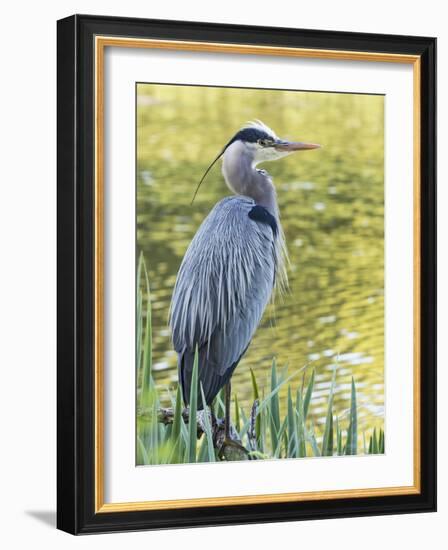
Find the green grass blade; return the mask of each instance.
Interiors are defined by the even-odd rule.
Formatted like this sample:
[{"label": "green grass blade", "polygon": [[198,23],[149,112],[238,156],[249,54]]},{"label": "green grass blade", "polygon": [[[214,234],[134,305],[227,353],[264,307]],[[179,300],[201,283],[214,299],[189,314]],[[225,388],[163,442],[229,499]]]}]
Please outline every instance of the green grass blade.
[{"label": "green grass blade", "polygon": [[160,440],[162,440],[164,445],[167,444],[169,445],[171,441],[171,438],[173,426],[172,424],[169,424],[165,426],[163,424],[159,423],[159,436]]},{"label": "green grass blade", "polygon": [[174,407],[174,415],[172,428],[171,433],[170,441],[173,448],[172,459],[171,457],[172,463],[179,463],[181,458],[180,450],[181,444],[181,432],[182,410],[183,406],[181,392],[180,384],[178,384]]},{"label": "green grass blade", "polygon": [[279,431],[277,434],[277,437],[278,443],[274,453],[274,458],[279,458],[281,453],[281,448],[284,441],[284,439],[282,439],[286,436],[287,420],[287,416],[285,416]]},{"label": "green grass blade", "polygon": [[321,456],[321,455],[317,442],[315,435],[314,424],[315,423],[311,422],[311,431],[309,432],[306,431],[306,437],[311,447],[314,456]]},{"label": "green grass blade", "polygon": [[357,455],[357,441],[358,437],[357,426],[357,412],[356,391],[355,384],[352,376],[351,392],[350,418],[346,444],[346,455]]},{"label": "green grass blade", "polygon": [[178,384],[175,401],[174,416],[173,420],[172,437],[172,441],[177,441],[181,430],[181,426],[182,408],[183,408],[181,390],[180,384]]},{"label": "green grass blade", "polygon": [[[207,444],[208,462],[215,462],[215,454],[213,444],[212,430],[209,413],[205,405],[203,413],[205,432],[205,436]],[[203,389],[202,384],[200,384],[201,389],[202,403],[204,404],[206,403],[205,396]]]},{"label": "green grass blade", "polygon": [[197,462],[200,463],[205,463],[209,462],[208,457],[208,444],[206,436],[204,435],[201,440],[199,448],[199,452],[197,454]]},{"label": "green grass blade", "polygon": [[259,412],[262,412],[266,407],[274,395],[278,394],[281,388],[293,378],[297,376],[301,372],[306,369],[308,365],[306,365],[299,369],[286,378],[282,378],[278,384],[275,390],[270,392],[266,397],[261,400],[259,407]]},{"label": "green grass blade", "polygon": [[[261,416],[259,410],[257,416],[255,420],[255,431],[258,448],[258,450],[262,450],[261,431]],[[256,378],[254,373],[252,369],[250,370],[253,392],[254,401],[259,399],[260,394]]]},{"label": "green grass blade", "polygon": [[137,268],[136,285],[137,293],[136,316],[136,363],[137,369],[140,369],[141,354],[142,332],[142,317],[143,299],[143,295],[141,289],[141,274],[143,262],[143,253],[141,252],[139,256],[138,264]]},{"label": "green grass blade", "polygon": [[[282,387],[286,384],[294,377],[308,367],[308,365],[306,365],[299,369],[286,378],[282,378],[278,384],[276,390],[272,391],[264,398],[263,398],[259,404],[258,410],[258,414],[262,413],[265,410],[273,396],[279,392]],[[246,419],[243,425],[241,432],[243,435],[247,433],[248,427],[249,427],[250,419]]]},{"label": "green grass blade", "polygon": [[[288,438],[288,434],[286,428],[283,434],[283,438],[284,454],[284,458],[288,458],[288,443],[289,445]],[[287,420],[287,416],[286,415],[285,420]]]},{"label": "green grass blade", "polygon": [[313,388],[314,390],[315,374],[315,369],[313,369],[312,372],[310,380],[308,384],[303,403],[303,413],[304,421],[306,421],[312,396]]},{"label": "green grass blade", "polygon": [[303,410],[302,391],[298,387],[296,397],[296,432],[298,451],[298,456],[301,458],[306,457],[306,447],[304,415]]},{"label": "green grass blade", "polygon": [[239,406],[237,394],[235,392],[234,397],[235,417],[235,428],[238,433],[240,433],[241,427],[240,408]]},{"label": "green grass blade", "polygon": [[380,429],[379,441],[378,446],[378,450],[379,454],[384,454],[385,450],[384,433],[383,429]]},{"label": "green grass blade", "polygon": [[324,433],[322,444],[322,448],[321,452],[322,456],[333,456],[333,405],[334,393],[336,381],[336,368],[334,368],[328,401],[327,413],[326,417]]},{"label": "green grass blade", "polygon": [[257,421],[259,421],[260,428],[259,435],[257,439],[257,450],[264,454],[266,446],[266,436],[268,429],[267,427],[269,418],[268,419],[268,414],[269,408],[266,408],[261,414],[257,415]]},{"label": "green grass blade", "polygon": [[301,372],[309,366],[305,365],[291,374],[286,378],[282,378],[275,390],[270,392],[267,396],[262,399],[259,405],[258,410],[259,415],[263,411],[268,405],[273,396],[277,394],[282,388],[286,384]]},{"label": "green grass blade", "polygon": [[214,401],[213,404],[215,408],[217,418],[224,418],[225,414],[225,406],[224,402],[225,400],[225,388],[222,388],[219,392]]},{"label": "green grass blade", "polygon": [[180,447],[182,438],[180,434],[177,442],[173,443],[171,436],[169,441],[165,443],[165,447],[166,461],[165,463],[170,464],[177,464],[181,462],[179,458],[178,451]]},{"label": "green grass blade", "polygon": [[138,288],[140,286],[142,269],[144,260],[143,252],[141,250],[139,257],[137,267],[137,284]]},{"label": "green grass blade", "polygon": [[322,456],[333,456],[334,442],[334,425],[333,416],[331,412],[330,414],[326,419],[325,431],[322,446]]},{"label": "green grass blade", "polygon": [[251,379],[253,391],[253,396],[254,400],[260,399],[259,398],[259,391],[257,382],[253,371],[251,367],[250,369]]},{"label": "green grass blade", "polygon": [[142,441],[140,437],[138,435],[137,438],[137,464],[142,465],[148,465],[150,462],[148,454]]},{"label": "green grass blade", "polygon": [[288,364],[285,364],[281,370],[279,377],[278,377],[280,382],[282,382],[287,378],[288,366],[289,368]]},{"label": "green grass blade", "polygon": [[242,426],[240,430],[239,429],[239,434],[241,441],[242,441],[247,432],[248,427],[250,423],[250,421],[247,417],[243,409],[243,408],[240,407],[241,422]]},{"label": "green grass blade", "polygon": [[147,305],[146,310],[146,322],[143,349],[143,359],[142,382],[141,396],[140,406],[142,407],[150,405],[152,384],[152,332],[151,309],[151,301],[149,281],[148,275],[145,263],[143,259],[142,264],[142,268],[145,276]]},{"label": "green grass blade", "polygon": [[[274,393],[270,400],[270,408],[271,412],[270,419],[270,429],[272,449],[276,449],[278,445],[278,437],[277,435],[280,429],[280,409],[278,393]],[[272,364],[271,371],[271,392],[275,391],[278,385],[277,372],[276,362],[274,357]]]},{"label": "green grass blade", "polygon": [[293,458],[297,457],[298,453],[297,445],[296,422],[291,393],[291,388],[288,387],[287,405],[288,439],[288,457]]},{"label": "green grass blade", "polygon": [[[182,416],[181,419],[181,434],[183,443],[183,447],[184,447],[188,449],[188,445],[189,437],[188,427],[183,418]],[[183,453],[179,456],[183,456],[184,453],[182,452]]]},{"label": "green grass blade", "polygon": [[188,438],[189,436],[188,447],[188,462],[192,463],[196,462],[197,434],[197,420],[198,386],[198,350],[196,345],[196,347],[191,382],[189,408],[189,430]]},{"label": "green grass blade", "polygon": [[152,408],[150,424],[150,434],[151,446],[150,444],[151,462],[153,464],[159,464],[159,428],[157,415],[158,411],[158,402],[154,397],[152,400]]},{"label": "green grass blade", "polygon": [[378,454],[379,452],[378,441],[376,429],[375,427],[373,431],[372,442],[372,454]]},{"label": "green grass blade", "polygon": [[143,299],[143,295],[139,287],[137,293],[136,316],[136,359],[137,379],[139,383],[139,378],[141,365],[142,343],[142,317]]},{"label": "green grass blade", "polygon": [[342,438],[342,432],[339,425],[339,420],[337,416],[336,418],[336,443],[337,455],[339,456],[343,455]]}]

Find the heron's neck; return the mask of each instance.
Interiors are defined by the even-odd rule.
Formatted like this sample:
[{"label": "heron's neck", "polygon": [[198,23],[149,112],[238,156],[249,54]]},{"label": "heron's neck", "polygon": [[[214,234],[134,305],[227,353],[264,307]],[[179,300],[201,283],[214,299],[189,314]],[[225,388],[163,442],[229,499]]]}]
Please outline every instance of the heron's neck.
[{"label": "heron's neck", "polygon": [[235,142],[226,151],[224,155],[222,171],[226,182],[228,186],[234,193],[250,197],[258,204],[268,209],[274,216],[278,217],[278,206],[275,188],[269,175],[264,171],[257,170],[254,165],[253,161],[253,157],[247,150],[245,145],[240,142]]}]

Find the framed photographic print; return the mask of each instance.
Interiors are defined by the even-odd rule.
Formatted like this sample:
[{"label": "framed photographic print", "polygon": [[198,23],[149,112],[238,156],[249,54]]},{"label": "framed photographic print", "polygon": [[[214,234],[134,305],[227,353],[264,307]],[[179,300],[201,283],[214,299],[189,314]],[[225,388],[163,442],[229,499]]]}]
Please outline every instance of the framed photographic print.
[{"label": "framed photographic print", "polygon": [[75,15],[58,22],[58,528],[74,534],[129,530],[432,511],[436,510],[435,205],[435,38],[429,38]]}]

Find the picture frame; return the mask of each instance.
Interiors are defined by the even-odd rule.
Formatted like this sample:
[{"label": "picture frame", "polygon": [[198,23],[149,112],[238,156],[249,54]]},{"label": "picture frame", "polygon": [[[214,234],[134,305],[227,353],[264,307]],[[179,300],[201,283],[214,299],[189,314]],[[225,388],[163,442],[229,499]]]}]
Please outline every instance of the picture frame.
[{"label": "picture frame", "polygon": [[[58,21],[57,33],[58,141],[57,168],[58,190],[58,328],[57,435],[58,439],[57,474],[57,528],[72,534],[331,518],[436,511],[436,237],[436,42],[435,38],[262,27],[77,15]],[[313,59],[340,62],[403,64],[413,67],[413,166],[413,271],[413,386],[412,390],[413,446],[413,483],[406,486],[311,491],[306,493],[288,492],[208,498],[152,500],[150,494],[142,501],[105,502],[105,462],[107,450],[104,440],[105,406],[104,314],[105,302],[105,221],[107,205],[104,162],[105,132],[105,53],[108,48],[207,53],[213,55],[269,56],[272,63],[286,58]]]}]

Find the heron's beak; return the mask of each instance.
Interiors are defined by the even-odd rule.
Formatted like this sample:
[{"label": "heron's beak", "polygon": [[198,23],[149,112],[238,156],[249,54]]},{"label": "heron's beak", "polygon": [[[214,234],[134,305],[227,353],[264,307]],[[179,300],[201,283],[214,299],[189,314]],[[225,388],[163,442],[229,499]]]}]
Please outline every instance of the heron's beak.
[{"label": "heron's beak", "polygon": [[274,144],[274,148],[279,151],[290,152],[298,151],[303,150],[307,150],[316,149],[322,147],[318,144],[309,143],[303,142],[298,142],[280,141]]}]

